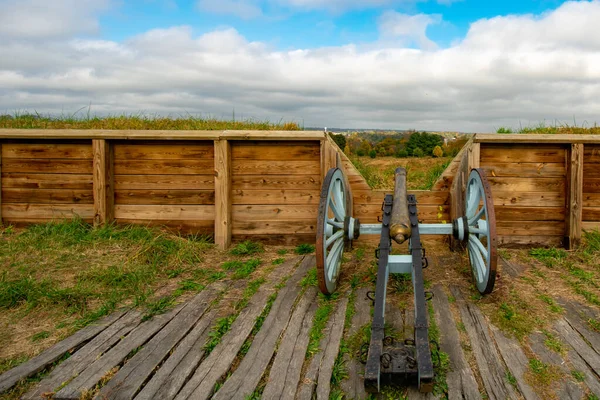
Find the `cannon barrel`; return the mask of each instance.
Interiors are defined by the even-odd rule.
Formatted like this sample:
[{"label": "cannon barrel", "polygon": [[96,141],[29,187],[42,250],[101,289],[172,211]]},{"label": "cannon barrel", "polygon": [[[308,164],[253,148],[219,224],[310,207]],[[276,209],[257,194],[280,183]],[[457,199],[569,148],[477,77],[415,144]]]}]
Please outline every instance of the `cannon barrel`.
[{"label": "cannon barrel", "polygon": [[411,235],[411,227],[409,217],[407,198],[406,171],[404,168],[400,167],[395,170],[395,184],[390,229],[390,236],[396,243],[400,244],[406,241]]}]

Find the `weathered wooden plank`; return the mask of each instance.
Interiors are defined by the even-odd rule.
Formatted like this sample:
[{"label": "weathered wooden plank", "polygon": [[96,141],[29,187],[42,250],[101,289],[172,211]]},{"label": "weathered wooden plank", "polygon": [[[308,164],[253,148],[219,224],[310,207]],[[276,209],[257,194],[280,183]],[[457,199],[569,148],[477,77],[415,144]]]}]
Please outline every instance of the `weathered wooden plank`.
[{"label": "weathered wooden plank", "polygon": [[232,147],[232,159],[237,160],[245,159],[258,160],[276,160],[283,161],[287,160],[304,161],[320,161],[320,142],[311,143],[301,142],[265,142],[249,143],[235,142]]},{"label": "weathered wooden plank", "polygon": [[308,219],[306,220],[268,220],[240,221],[234,220],[232,224],[232,235],[245,235],[249,234],[256,235],[283,235],[311,234],[316,235],[316,219]]},{"label": "weathered wooden plank", "polygon": [[162,204],[183,205],[208,205],[215,204],[215,194],[214,190],[117,190],[115,193],[115,203],[129,205],[158,205]]},{"label": "weathered wooden plank", "polygon": [[51,159],[92,159],[92,152],[91,143],[46,143],[41,142],[37,143],[3,143],[1,157],[7,159],[11,158],[30,159],[34,158]]},{"label": "weathered wooden plank", "polygon": [[596,230],[600,230],[600,221],[584,221],[582,224],[582,229],[586,231]]},{"label": "weathered wooden plank", "polygon": [[[418,205],[417,208],[419,221],[436,221],[439,223],[442,221],[450,221],[449,210],[450,212],[450,206],[446,205],[435,206],[427,205]],[[355,203],[354,208],[354,217],[359,219],[363,222],[375,220],[382,215],[381,204],[365,204]]]},{"label": "weathered wooden plank", "polygon": [[149,220],[123,219],[116,219],[115,222],[121,225],[139,225],[151,227],[160,227],[184,234],[194,234],[198,233],[205,234],[210,234],[214,232],[214,222],[211,220],[202,221],[186,220],[163,220],[159,219]]},{"label": "weathered wooden plank", "polygon": [[262,395],[262,399],[277,399],[294,398],[299,381],[304,360],[309,341],[309,332],[312,327],[314,315],[316,311],[317,305],[315,298],[317,290],[313,287],[308,289],[294,311],[279,347],[269,374],[267,382]]},{"label": "weathered wooden plank", "polygon": [[80,373],[94,360],[99,357],[113,346],[139,324],[141,320],[141,313],[137,311],[130,311],[105,329],[88,343],[59,365],[53,371],[31,390],[20,399],[25,400],[37,400],[48,395],[56,390],[63,384],[68,382]]},{"label": "weathered wooden plank", "polygon": [[44,204],[63,204],[67,203],[86,204],[93,204],[93,194],[91,190],[77,189],[30,189],[8,188],[3,188],[1,192],[1,200],[5,203],[21,203]]},{"label": "weathered wooden plank", "polygon": [[481,163],[484,164],[497,163],[495,162],[510,163],[526,162],[533,163],[564,163],[566,155],[566,148],[559,145],[538,144],[534,145],[512,144],[504,144],[500,145],[492,144],[486,144],[481,147]]},{"label": "weathered wooden plank", "polygon": [[[560,369],[566,376],[571,375],[571,371],[565,361],[558,353],[549,350],[547,346],[544,344],[546,337],[539,332],[535,332],[528,337],[528,339],[531,350],[539,360],[548,365],[553,365]],[[559,386],[556,391],[557,398],[562,399],[566,399],[579,400],[583,398],[583,392],[579,385],[569,379],[562,379],[558,384]]]},{"label": "weathered wooden plank", "polygon": [[[312,358],[297,391],[296,400],[311,400],[318,385],[322,385],[319,395],[317,388],[316,398],[321,400],[326,393],[328,398],[329,394],[331,373],[329,365],[335,362],[339,349],[339,345],[343,332],[345,313],[348,299],[345,297],[339,301],[334,312],[330,317],[325,328],[323,337],[320,342],[320,351],[316,354]],[[330,361],[333,353],[333,361]]]},{"label": "weathered wooden plank", "polygon": [[264,190],[233,190],[232,197],[232,205],[267,205],[265,204],[280,205],[294,204],[303,205],[318,205],[319,201],[319,192],[316,190],[277,189],[273,190],[266,189]]},{"label": "weathered wooden plank", "polygon": [[600,396],[600,380],[598,380],[597,372],[590,368],[590,367],[582,357],[573,349],[569,349],[568,354],[569,359],[573,365],[574,369],[583,373],[585,377],[584,383],[590,390],[593,393],[597,396]]},{"label": "weathered wooden plank", "polygon": [[219,291],[213,285],[197,295],[167,324],[138,352],[115,374],[107,384],[103,386],[98,394],[99,398],[109,398],[117,400],[132,399],[144,383],[163,360],[168,357],[171,351],[186,335],[207,310],[212,302],[218,295]]},{"label": "weathered wooden plank", "polygon": [[556,207],[528,207],[506,206],[497,206],[495,209],[496,220],[505,221],[564,221],[565,215],[565,211],[564,207],[560,208]]},{"label": "weathered wooden plank", "polygon": [[522,178],[553,177],[566,177],[566,170],[564,162],[560,163],[552,163],[542,162],[538,163],[530,162],[511,162],[513,163],[498,162],[488,163],[486,162],[481,165],[488,177],[518,177]]},{"label": "weathered wooden plank", "polygon": [[320,168],[321,176],[324,178],[327,174],[329,170],[336,167],[335,160],[332,160],[330,153],[330,143],[328,139],[321,142],[320,157]]},{"label": "weathered wooden plank", "polygon": [[231,200],[232,186],[232,171],[231,146],[228,141],[221,140],[214,143],[215,196],[215,244],[221,249],[226,249],[230,246],[232,231],[232,204]]},{"label": "weathered wooden plank", "polygon": [[[272,286],[268,287],[263,285],[249,301],[248,306],[242,310],[233,323],[228,333],[222,338],[220,342],[199,366],[191,377],[179,392],[175,398],[181,400],[189,398],[200,399],[206,399],[212,395],[215,384],[229,369],[243,344],[250,334],[253,328],[257,317],[261,314],[265,307],[269,296],[273,291]],[[279,266],[269,275],[269,282],[277,281],[291,271],[299,260],[293,259]],[[305,257],[302,263],[314,264],[314,257]]]},{"label": "weathered wooden plank", "polygon": [[93,184],[93,179],[92,174],[82,175],[84,174],[32,174],[10,173],[2,173],[2,188],[9,188],[36,189],[62,189],[85,190],[92,190]]},{"label": "weathered wooden plank", "polygon": [[[358,355],[350,355],[346,354],[344,358],[348,374],[347,378],[341,382],[341,388],[348,398],[353,399],[359,399],[367,397],[364,387],[364,365],[357,360]],[[367,292],[372,288],[366,287],[361,287],[355,293],[355,302],[354,304],[355,312],[352,318],[349,329],[347,333],[347,338],[351,338],[365,325],[371,323],[371,300],[368,299]]]},{"label": "weathered wooden plank", "polygon": [[94,225],[101,225],[112,222],[114,218],[114,163],[111,145],[107,140],[92,140],[93,160],[93,182],[94,214]]},{"label": "weathered wooden plank", "polygon": [[565,203],[565,193],[556,191],[552,192],[516,192],[497,190],[492,193],[495,206],[509,206],[532,207],[537,207],[542,205],[545,207],[564,207]]},{"label": "weathered wooden plank", "polygon": [[173,399],[200,363],[205,353],[204,346],[217,316],[217,309],[213,308],[205,315],[200,320],[176,348],[173,353],[158,370],[155,374],[135,398],[137,400],[143,400],[162,399],[167,400]]},{"label": "weathered wooden plank", "polygon": [[114,166],[115,174],[119,175],[144,174],[151,173],[165,175],[188,175],[209,174],[213,172],[214,168],[214,162],[212,158],[208,159],[185,160],[114,160]]},{"label": "weathered wooden plank", "polygon": [[477,133],[474,138],[474,141],[482,143],[501,143],[514,144],[516,145],[526,143],[535,144],[539,145],[541,143],[563,143],[567,144],[574,143],[598,143],[600,140],[600,135],[563,134],[483,134]]},{"label": "weathered wooden plank", "polygon": [[504,177],[487,177],[493,193],[496,191],[527,192],[564,192],[566,185],[565,179],[555,178],[526,178]]},{"label": "weathered wooden plank", "polygon": [[89,364],[87,368],[83,371],[68,384],[55,394],[54,399],[79,399],[82,394],[91,389],[114,367],[121,364],[131,352],[141,346],[180,312],[184,305],[181,305],[165,314],[156,316],[151,320],[142,323],[133,330],[122,340],[115,346],[98,358]]},{"label": "weathered wooden plank", "polygon": [[543,247],[562,247],[564,238],[563,235],[559,236],[537,236],[529,235],[525,236],[509,235],[510,236],[499,235],[497,237],[498,245],[507,248],[520,248]]},{"label": "weathered wooden plank", "polygon": [[513,235],[526,235],[543,236],[545,235],[558,236],[563,234],[565,229],[564,222],[560,221],[513,221],[496,221],[496,231],[497,235],[502,235],[506,236]]},{"label": "weathered wooden plank", "polygon": [[338,302],[335,313],[330,317],[333,321],[331,328],[327,335],[329,340],[325,349],[323,349],[323,355],[317,380],[316,395],[317,400],[328,400],[331,388],[331,378],[335,361],[338,355],[340,343],[343,335],[345,316],[348,298],[344,297]]},{"label": "weathered wooden plank", "polygon": [[116,312],[94,324],[90,325],[46,350],[28,361],[0,375],[0,394],[13,386],[22,379],[29,377],[44,369],[47,366],[53,363],[62,357],[68,352],[73,352],[87,342],[96,336],[124,315],[124,312]]},{"label": "weathered wooden plank", "polygon": [[148,143],[146,142],[125,144],[120,142],[114,144],[114,152],[116,160],[124,160],[122,159],[137,160],[143,159],[147,160],[158,159],[163,160],[170,159],[181,160],[212,159],[214,154],[213,145],[212,141],[204,142],[190,142],[186,143],[178,142]]},{"label": "weathered wooden plank", "polygon": [[516,398],[517,395],[511,385],[506,380],[506,370],[498,354],[494,345],[494,340],[490,334],[485,319],[477,307],[464,301],[459,289],[453,286],[451,289],[454,296],[457,300],[457,305],[461,314],[461,318],[471,342],[471,346],[477,362],[485,388],[490,399],[499,399]]},{"label": "weathered wooden plank", "polygon": [[594,351],[592,347],[586,343],[577,331],[564,319],[558,319],[555,324],[554,327],[560,335],[580,356],[590,367],[593,371],[600,371],[600,355]]},{"label": "weathered wooden plank", "polygon": [[584,207],[582,211],[582,219],[586,221],[600,221],[600,207]]},{"label": "weathered wooden plank", "polygon": [[590,178],[584,177],[583,182],[583,192],[586,193],[600,193],[600,178]]},{"label": "weathered wooden plank", "polygon": [[233,242],[239,242],[248,240],[257,241],[269,245],[273,245],[296,246],[300,244],[314,244],[316,240],[315,234],[304,234],[284,235],[278,234],[238,234],[233,236]]},{"label": "weathered wooden plank", "polygon": [[0,142],[0,226],[3,226],[2,205],[3,189],[2,168],[2,154],[3,144],[4,143]]},{"label": "weathered wooden plank", "polygon": [[504,259],[501,255],[498,259],[501,269],[501,273],[506,272],[509,276],[513,278],[517,278],[524,272],[525,268],[520,262],[514,259],[510,260],[511,261]]},{"label": "weathered wooden plank", "polygon": [[467,171],[470,172],[471,169],[479,168],[481,163],[482,154],[481,145],[478,143],[473,142],[475,143],[472,143],[468,150],[468,167]]},{"label": "weathered wooden plank", "polygon": [[86,219],[92,219],[94,215],[93,205],[89,204],[27,204],[2,204],[2,212],[3,218],[8,220],[29,219],[57,219],[72,218],[76,216]]},{"label": "weathered wooden plank", "polygon": [[293,159],[285,160],[259,160],[237,159],[232,159],[232,170],[234,174],[243,175],[274,175],[286,173],[292,175],[320,174],[320,166],[318,162],[310,160],[302,160],[298,161]]},{"label": "weathered wooden plank", "polygon": [[[301,290],[299,283],[313,264],[306,261],[299,266],[283,288],[279,292],[275,301],[259,332],[255,336],[248,352],[234,372],[212,398],[216,400],[221,399],[245,398],[252,394],[258,384],[273,356],[279,338],[288,325],[294,304]],[[312,292],[312,297],[306,300],[314,302],[316,292]]]},{"label": "weathered wooden plank", "polygon": [[232,205],[232,218],[236,221],[273,220],[296,220],[294,219],[304,220],[317,219],[318,207],[311,205]]},{"label": "weathered wooden plank", "polygon": [[585,207],[600,207],[600,193],[584,193],[583,196],[582,206]]},{"label": "weathered wooden plank", "polygon": [[210,175],[115,175],[115,190],[133,190],[137,189],[148,190],[176,190],[180,189],[189,190],[214,190],[214,173]]},{"label": "weathered wooden plank", "polygon": [[586,144],[584,151],[585,159],[585,161],[589,162],[593,162],[600,163],[600,146],[596,143],[589,143],[591,144]]},{"label": "weathered wooden plank", "polygon": [[92,174],[92,160],[74,159],[3,159],[3,172],[10,173],[49,173],[72,174]]},{"label": "weathered wooden plank", "polygon": [[600,178],[600,163],[599,161],[595,162],[588,161],[588,159],[584,157],[583,168],[584,179],[592,178],[596,178],[596,179]]},{"label": "weathered wooden plank", "polygon": [[530,385],[526,382],[525,377],[526,372],[529,371],[529,360],[523,351],[519,343],[513,339],[508,338],[498,329],[494,326],[490,325],[491,330],[499,352],[503,359],[505,364],[515,379],[519,390],[525,399],[539,399],[539,397]]},{"label": "weathered wooden plank", "polygon": [[[409,190],[407,194],[414,194],[417,199],[417,206],[426,205],[450,205],[450,192],[446,191],[442,192],[435,192],[427,190]],[[355,204],[376,204],[381,205],[386,194],[393,192],[390,190],[377,190],[379,189],[367,190],[363,189],[357,190],[352,189],[352,196]]]},{"label": "weathered wooden plank", "polygon": [[265,176],[255,175],[233,175],[232,180],[232,189],[236,190],[255,189],[259,190],[288,189],[320,189],[321,183],[321,178],[317,175],[269,175]]},{"label": "weathered wooden plank", "polygon": [[593,348],[596,353],[600,354],[600,333],[589,329],[586,319],[597,318],[599,315],[590,313],[591,309],[587,309],[584,305],[560,298],[556,300],[566,311],[564,318],[574,330],[576,330],[585,340],[589,346]]},{"label": "weathered wooden plank", "polygon": [[114,217],[120,219],[133,219],[146,220],[150,219],[175,220],[215,220],[215,205],[200,205],[196,206],[192,205],[127,205],[119,204],[115,206]]},{"label": "weathered wooden plank", "polygon": [[565,238],[565,247],[568,249],[573,249],[577,247],[581,241],[582,229],[582,212],[583,190],[583,160],[584,144],[572,144],[568,152],[567,169],[567,195],[565,223],[566,227]]},{"label": "weathered wooden plank", "polygon": [[434,294],[433,298],[435,317],[438,324],[441,335],[440,348],[448,355],[450,363],[450,371],[447,373],[446,380],[448,384],[448,396],[449,400],[461,399],[470,400],[481,399],[481,395],[473,373],[465,358],[461,345],[458,331],[451,312],[446,294],[440,285],[435,285],[432,290]]}]

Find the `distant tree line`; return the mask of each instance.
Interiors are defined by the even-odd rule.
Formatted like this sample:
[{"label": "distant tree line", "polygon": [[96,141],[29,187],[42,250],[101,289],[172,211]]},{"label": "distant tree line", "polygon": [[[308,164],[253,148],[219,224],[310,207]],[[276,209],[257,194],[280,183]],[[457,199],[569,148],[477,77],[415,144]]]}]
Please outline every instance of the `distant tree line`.
[{"label": "distant tree line", "polygon": [[465,143],[467,139],[459,139],[451,140],[448,144],[444,144],[443,137],[439,135],[425,132],[419,132],[388,134],[375,134],[360,132],[362,133],[354,133],[348,136],[341,134],[329,134],[332,138],[341,149],[348,155],[366,156],[370,156],[371,158],[389,156],[401,158],[408,157],[431,157],[454,156],[458,153]]}]

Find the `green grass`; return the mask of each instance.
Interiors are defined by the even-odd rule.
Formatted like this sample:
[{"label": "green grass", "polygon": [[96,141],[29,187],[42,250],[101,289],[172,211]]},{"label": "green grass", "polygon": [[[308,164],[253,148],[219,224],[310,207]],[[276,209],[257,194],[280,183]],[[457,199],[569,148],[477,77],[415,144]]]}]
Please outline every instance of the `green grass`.
[{"label": "green grass", "polygon": [[315,246],[310,244],[300,244],[295,248],[294,252],[299,255],[310,254],[314,252],[315,250]]},{"label": "green grass", "polygon": [[562,260],[566,259],[568,255],[566,251],[562,249],[552,248],[547,249],[545,248],[534,248],[529,251],[529,254],[543,263],[550,268],[552,268],[558,263]]},{"label": "green grass", "polygon": [[529,360],[529,368],[533,376],[535,382],[540,385],[546,388],[550,386],[553,383],[561,379],[562,375],[559,370],[557,366],[553,365],[546,364],[539,360],[534,358]]},{"label": "green grass", "polygon": [[307,356],[312,356],[320,351],[320,341],[323,336],[323,332],[326,325],[333,310],[333,303],[325,296],[319,293],[319,305],[315,313],[313,320],[313,325],[309,333],[309,343],[307,349]]},{"label": "green grass", "polygon": [[547,304],[551,312],[556,313],[561,313],[563,310],[563,308],[557,304],[556,303],[553,298],[549,296],[544,294],[540,294],[538,297],[545,303]]},{"label": "green grass", "polygon": [[255,271],[256,269],[262,262],[260,259],[251,259],[244,262],[235,260],[226,262],[222,264],[222,268],[229,271],[233,271],[232,279],[242,279],[248,277],[251,273]]},{"label": "green grass", "polygon": [[50,332],[46,331],[40,331],[31,336],[31,340],[32,342],[36,342],[47,338],[50,337]]},{"label": "green grass", "polygon": [[315,288],[318,284],[317,273],[316,268],[311,268],[307,273],[305,277],[301,280],[301,286],[304,287],[311,286],[315,286]]},{"label": "green grass", "polygon": [[[430,346],[431,350],[432,359],[434,363],[434,381],[433,394],[440,396],[447,396],[448,390],[448,386],[446,378],[447,373],[450,367],[450,362],[448,354],[434,346]],[[440,331],[434,316],[434,310],[431,302],[427,303],[429,318],[429,338],[430,342],[440,343]]]},{"label": "green grass", "polygon": [[513,374],[507,369],[505,373],[505,377],[508,382],[516,389],[517,389],[517,381]]},{"label": "green grass", "polygon": [[566,351],[565,347],[561,341],[554,335],[546,330],[542,330],[542,332],[546,338],[545,337],[544,343],[546,347],[550,349],[559,354],[564,354]]},{"label": "green grass", "polygon": [[247,353],[250,347],[255,336],[260,330],[265,320],[272,308],[273,304],[277,297],[277,292],[270,295],[268,299],[265,307],[259,316],[255,319],[255,324],[249,336],[245,341],[240,351],[240,355],[243,356]]},{"label": "green grass", "polygon": [[576,370],[571,370],[571,374],[574,379],[578,382],[584,382],[586,378],[585,374],[583,372]]},{"label": "green grass", "polygon": [[261,121],[250,119],[235,121],[222,120],[211,118],[198,118],[190,116],[175,118],[139,115],[128,115],[101,117],[91,116],[88,109],[88,115],[77,116],[78,112],[72,115],[53,116],[33,114],[0,115],[0,128],[15,129],[121,129],[144,130],[267,130],[302,130],[296,122],[288,122],[272,123],[268,121]]},{"label": "green grass", "polygon": [[279,265],[284,263],[285,261],[285,259],[283,258],[277,258],[272,261],[272,265]]},{"label": "green grass", "polygon": [[600,321],[592,318],[589,318],[587,321],[589,326],[595,331],[598,332],[600,332]]},{"label": "green grass", "polygon": [[230,249],[229,253],[233,255],[242,256],[251,255],[265,252],[261,243],[249,241],[249,240],[243,242],[239,243],[231,249]]}]

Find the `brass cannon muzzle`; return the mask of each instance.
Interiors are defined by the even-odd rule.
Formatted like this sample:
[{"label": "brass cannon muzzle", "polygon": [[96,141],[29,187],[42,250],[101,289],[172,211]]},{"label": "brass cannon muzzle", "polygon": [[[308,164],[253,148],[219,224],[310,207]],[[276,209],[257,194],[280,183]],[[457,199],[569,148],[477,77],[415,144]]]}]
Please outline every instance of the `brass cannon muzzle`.
[{"label": "brass cannon muzzle", "polygon": [[401,244],[410,238],[411,234],[411,227],[409,217],[407,198],[406,171],[403,167],[398,167],[395,171],[395,185],[391,219],[390,230],[390,236],[396,243]]}]

